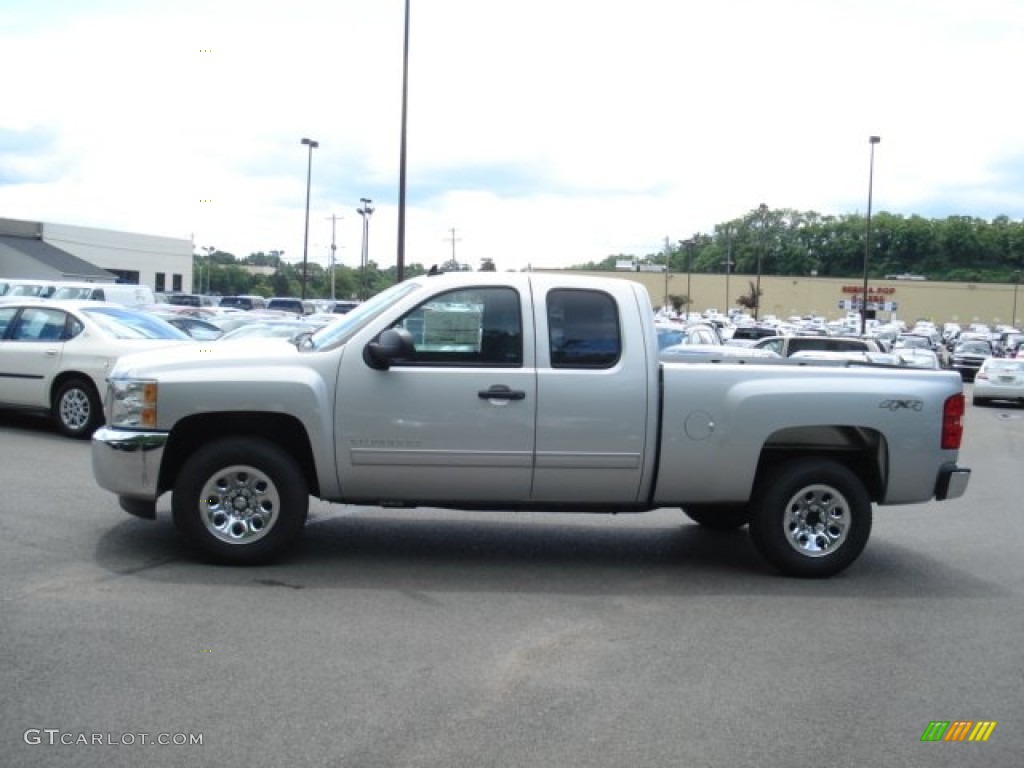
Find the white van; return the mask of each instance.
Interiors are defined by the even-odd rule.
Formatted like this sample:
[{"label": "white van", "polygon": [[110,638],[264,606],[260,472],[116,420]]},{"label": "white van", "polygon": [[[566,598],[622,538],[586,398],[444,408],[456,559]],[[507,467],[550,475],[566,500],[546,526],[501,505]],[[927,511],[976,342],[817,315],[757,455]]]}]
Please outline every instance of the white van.
[{"label": "white van", "polygon": [[58,282],[54,293],[49,297],[53,300],[89,300],[113,302],[130,307],[137,307],[156,303],[153,292],[148,286],[133,284],[73,282]]}]

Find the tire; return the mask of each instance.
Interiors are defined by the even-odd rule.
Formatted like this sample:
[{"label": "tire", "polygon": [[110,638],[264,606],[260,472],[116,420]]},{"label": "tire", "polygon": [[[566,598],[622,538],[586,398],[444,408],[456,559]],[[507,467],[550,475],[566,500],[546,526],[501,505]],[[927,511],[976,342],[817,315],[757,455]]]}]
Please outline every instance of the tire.
[{"label": "tire", "polygon": [[62,383],[54,394],[51,411],[57,429],[66,436],[78,439],[88,439],[103,422],[102,404],[94,386],[89,379],[74,378]]},{"label": "tire", "polygon": [[293,458],[277,445],[265,439],[233,437],[218,440],[197,450],[183,465],[173,488],[172,505],[173,519],[179,532],[187,542],[214,562],[239,565],[263,564],[279,558],[300,534],[305,524],[309,503],[308,487],[302,471]]},{"label": "tire", "polygon": [[749,522],[751,511],[749,505],[730,505],[694,504],[683,507],[683,512],[692,520],[702,527],[712,530],[723,531],[735,530],[741,528]]},{"label": "tire", "polygon": [[750,523],[751,537],[756,548],[767,561],[785,575],[804,578],[823,578],[833,576],[848,567],[862,553],[870,534],[872,515],[871,501],[863,482],[848,468],[835,461],[809,458],[794,460],[777,467],[759,483]]}]

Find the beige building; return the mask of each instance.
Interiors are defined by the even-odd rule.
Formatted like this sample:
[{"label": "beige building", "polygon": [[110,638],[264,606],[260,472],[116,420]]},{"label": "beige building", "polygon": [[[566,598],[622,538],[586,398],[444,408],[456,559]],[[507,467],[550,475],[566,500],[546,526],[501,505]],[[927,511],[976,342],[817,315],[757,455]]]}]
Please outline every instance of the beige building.
[{"label": "beige building", "polygon": [[[1011,284],[937,282],[924,280],[870,279],[869,284],[869,308],[876,303],[882,308],[875,315],[881,320],[897,319],[911,324],[920,319],[942,322],[1000,324],[1024,324],[1024,289]],[[859,301],[863,291],[863,280],[855,278],[786,277],[761,275],[761,317],[771,314],[784,319],[791,316],[818,315],[831,319],[843,317],[850,311],[859,311]],[[726,279],[725,274],[672,274],[637,272],[595,272],[590,274],[618,277],[644,283],[656,307],[661,307],[667,295],[691,295],[691,312],[713,308],[724,314],[728,309],[736,307],[737,296],[750,294],[750,284],[757,281],[754,275],[732,274]]]}]

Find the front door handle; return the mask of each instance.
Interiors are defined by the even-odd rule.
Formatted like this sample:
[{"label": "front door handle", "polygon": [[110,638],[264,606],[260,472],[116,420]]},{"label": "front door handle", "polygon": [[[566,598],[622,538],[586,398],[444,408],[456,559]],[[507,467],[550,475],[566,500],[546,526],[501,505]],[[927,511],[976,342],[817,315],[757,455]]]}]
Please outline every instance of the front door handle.
[{"label": "front door handle", "polygon": [[492,385],[489,389],[478,391],[478,397],[482,399],[492,400],[524,400],[526,395],[525,391],[519,390],[513,390],[505,385]]}]

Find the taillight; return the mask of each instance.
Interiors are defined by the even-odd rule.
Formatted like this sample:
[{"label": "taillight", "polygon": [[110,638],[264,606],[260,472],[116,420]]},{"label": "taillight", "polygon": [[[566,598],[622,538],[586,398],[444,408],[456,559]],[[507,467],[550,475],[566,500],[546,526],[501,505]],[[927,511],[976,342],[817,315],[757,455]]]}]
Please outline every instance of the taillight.
[{"label": "taillight", "polygon": [[965,396],[961,393],[948,397],[944,403],[941,442],[941,448],[945,450],[958,450],[961,444],[963,432],[963,418],[965,411]]}]

